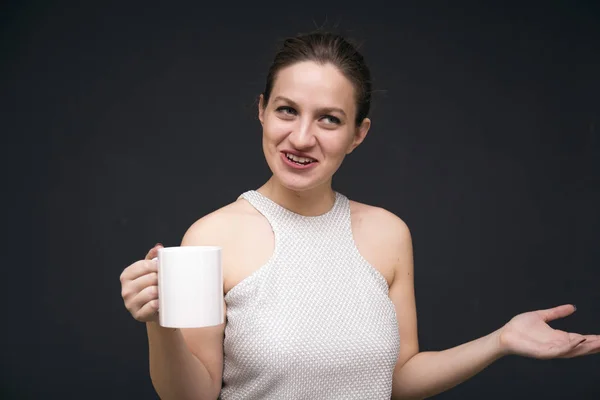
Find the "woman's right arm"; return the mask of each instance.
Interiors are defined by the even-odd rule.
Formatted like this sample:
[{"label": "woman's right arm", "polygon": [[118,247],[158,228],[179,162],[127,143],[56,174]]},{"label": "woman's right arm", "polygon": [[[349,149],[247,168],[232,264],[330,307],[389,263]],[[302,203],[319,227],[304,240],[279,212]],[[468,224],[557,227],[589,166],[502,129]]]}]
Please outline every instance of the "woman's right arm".
[{"label": "woman's right arm", "polygon": [[[136,320],[146,323],[149,347],[150,373],[153,386],[162,400],[217,399],[220,393],[222,383],[224,324],[212,327],[176,329],[161,327],[158,322],[157,264],[154,260],[161,245],[157,245],[146,255],[145,260],[138,261],[126,268],[121,275],[122,294],[126,307]],[[202,233],[211,230],[214,235],[215,230],[205,218],[193,224],[184,237],[181,245],[205,245],[203,238],[208,236]]]},{"label": "woman's right arm", "polygon": [[223,335],[223,325],[213,327],[177,329],[161,327],[157,322],[147,322],[147,329],[149,346],[150,374],[154,388],[162,400],[206,399],[217,399],[221,390],[223,355],[222,351]]}]

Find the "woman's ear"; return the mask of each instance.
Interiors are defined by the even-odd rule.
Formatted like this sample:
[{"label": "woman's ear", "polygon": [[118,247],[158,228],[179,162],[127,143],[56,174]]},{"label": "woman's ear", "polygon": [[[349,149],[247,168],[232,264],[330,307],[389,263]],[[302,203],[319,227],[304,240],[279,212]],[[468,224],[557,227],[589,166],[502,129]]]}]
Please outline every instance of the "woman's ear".
[{"label": "woman's ear", "polygon": [[371,126],[371,121],[369,118],[365,118],[362,122],[357,128],[352,142],[347,152],[349,154],[364,141],[369,130]]},{"label": "woman's ear", "polygon": [[258,115],[259,121],[261,122],[261,126],[264,122],[264,97],[262,93],[259,97],[258,108]]}]

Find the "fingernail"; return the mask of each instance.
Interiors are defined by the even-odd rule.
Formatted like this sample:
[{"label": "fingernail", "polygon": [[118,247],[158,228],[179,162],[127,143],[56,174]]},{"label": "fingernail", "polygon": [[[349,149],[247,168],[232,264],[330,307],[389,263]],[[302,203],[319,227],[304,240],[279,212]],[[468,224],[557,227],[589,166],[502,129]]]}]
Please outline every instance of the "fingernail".
[{"label": "fingernail", "polygon": [[161,244],[163,243],[156,243],[154,247],[158,246],[165,247]]}]

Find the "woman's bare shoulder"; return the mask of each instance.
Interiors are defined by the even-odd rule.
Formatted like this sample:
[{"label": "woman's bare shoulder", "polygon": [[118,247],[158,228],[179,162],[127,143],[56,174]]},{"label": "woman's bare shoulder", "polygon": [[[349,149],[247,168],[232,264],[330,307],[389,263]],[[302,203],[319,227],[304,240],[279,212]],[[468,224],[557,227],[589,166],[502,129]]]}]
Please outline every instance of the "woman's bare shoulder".
[{"label": "woman's bare shoulder", "polygon": [[273,233],[267,220],[247,201],[243,199],[239,199],[201,218],[190,227],[183,238],[182,245],[209,246],[218,246],[222,248],[222,257],[224,293],[227,293],[230,289],[265,263],[272,254],[273,250]]},{"label": "woman's bare shoulder", "polygon": [[259,214],[248,202],[240,198],[202,217],[193,223],[187,230],[182,241],[182,245],[223,245],[224,241],[230,240],[241,229],[248,226],[249,222],[256,220]]},{"label": "woman's bare shoulder", "polygon": [[407,224],[400,217],[384,208],[370,205],[354,201],[350,201],[351,214],[353,227],[364,230],[368,233],[376,236],[380,238],[390,237],[398,239],[402,239],[405,235],[410,234]]},{"label": "woman's bare shoulder", "polygon": [[350,206],[353,237],[358,250],[367,261],[383,275],[390,286],[393,282],[401,264],[406,264],[403,260],[412,257],[412,245],[410,232],[405,222],[399,217],[386,209],[357,202],[351,201]]}]

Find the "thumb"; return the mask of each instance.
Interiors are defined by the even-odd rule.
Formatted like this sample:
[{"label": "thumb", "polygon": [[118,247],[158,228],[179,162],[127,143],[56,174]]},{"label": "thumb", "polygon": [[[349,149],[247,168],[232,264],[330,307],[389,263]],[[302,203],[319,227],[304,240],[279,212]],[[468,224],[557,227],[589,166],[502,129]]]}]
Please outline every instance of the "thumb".
[{"label": "thumb", "polygon": [[145,258],[147,260],[151,260],[157,257],[158,251],[159,249],[164,247],[161,243],[157,243],[152,249],[150,249]]},{"label": "thumb", "polygon": [[566,317],[572,314],[576,311],[576,307],[573,305],[567,304],[548,309],[536,311],[542,318],[546,322]]}]

